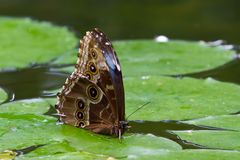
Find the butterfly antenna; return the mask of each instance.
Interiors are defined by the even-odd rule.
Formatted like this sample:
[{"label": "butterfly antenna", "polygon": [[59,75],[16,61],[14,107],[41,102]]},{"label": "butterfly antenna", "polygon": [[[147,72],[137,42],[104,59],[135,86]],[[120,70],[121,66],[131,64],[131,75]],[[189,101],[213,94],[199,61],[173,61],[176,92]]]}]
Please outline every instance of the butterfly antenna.
[{"label": "butterfly antenna", "polygon": [[145,106],[151,103],[152,102],[146,102],[146,103],[139,107],[129,115],[127,116],[126,120],[128,120],[128,118],[141,109]]}]

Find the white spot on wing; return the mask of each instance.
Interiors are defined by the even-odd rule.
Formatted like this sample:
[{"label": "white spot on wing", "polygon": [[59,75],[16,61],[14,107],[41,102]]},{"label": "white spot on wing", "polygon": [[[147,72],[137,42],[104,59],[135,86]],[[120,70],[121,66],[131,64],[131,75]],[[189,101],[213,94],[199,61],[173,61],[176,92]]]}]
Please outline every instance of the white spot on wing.
[{"label": "white spot on wing", "polygon": [[121,69],[119,64],[117,62],[116,64],[117,70],[120,71]]},{"label": "white spot on wing", "polygon": [[112,44],[109,42],[105,42],[105,46],[106,45],[108,46]]},{"label": "white spot on wing", "polygon": [[87,30],[86,35],[89,36],[90,34],[89,30],[88,32]]}]

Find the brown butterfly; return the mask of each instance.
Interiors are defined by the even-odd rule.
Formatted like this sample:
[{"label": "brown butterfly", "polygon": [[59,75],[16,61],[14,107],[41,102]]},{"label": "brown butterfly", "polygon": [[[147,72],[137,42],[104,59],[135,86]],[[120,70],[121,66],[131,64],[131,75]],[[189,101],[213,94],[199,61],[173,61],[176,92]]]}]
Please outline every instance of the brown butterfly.
[{"label": "brown butterfly", "polygon": [[124,90],[120,65],[118,59],[111,43],[104,33],[95,28],[95,29],[87,33],[80,42],[80,47],[77,61],[74,72],[68,77],[62,89],[58,94],[58,101],[56,105],[56,108],[60,117],[60,121],[78,127],[87,129],[97,133],[117,136],[121,137],[128,125],[125,119],[125,109]]}]

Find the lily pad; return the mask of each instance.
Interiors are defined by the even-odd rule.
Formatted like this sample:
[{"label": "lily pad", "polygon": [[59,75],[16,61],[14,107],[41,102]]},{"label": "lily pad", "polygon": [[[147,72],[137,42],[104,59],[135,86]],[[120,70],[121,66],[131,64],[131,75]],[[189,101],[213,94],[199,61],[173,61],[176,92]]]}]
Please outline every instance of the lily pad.
[{"label": "lily pad", "polygon": [[[227,50],[220,46],[216,47],[211,47],[206,44],[198,42],[194,42],[180,41],[172,40],[168,42],[162,43],[157,42],[153,40],[133,40],[131,41],[115,41],[113,44],[119,57],[121,63],[122,69],[124,76],[137,76],[160,75],[173,75],[194,72],[211,69],[218,66],[222,65],[227,62],[233,59],[236,54],[234,50]],[[61,57],[54,62],[58,64],[76,63],[77,56],[76,55],[77,51],[72,53],[66,54]],[[73,72],[73,67],[66,70],[68,71]]]},{"label": "lily pad", "polygon": [[[24,156],[21,156],[17,159],[21,160],[22,159],[26,160],[30,159],[39,160],[37,159],[52,160],[66,159],[75,160],[107,160],[116,160],[116,159],[110,156],[108,156],[100,154],[94,154],[86,152],[80,151],[78,152],[73,152],[61,153],[57,153],[49,155],[35,156],[28,155]],[[55,148],[51,148],[49,149],[55,150]]]},{"label": "lily pad", "polygon": [[194,131],[191,130],[187,131],[176,131],[174,132],[184,140],[205,146],[210,147],[208,148],[225,149],[232,150],[236,150],[240,151],[240,132],[238,131]]},{"label": "lily pad", "polygon": [[61,27],[53,25],[47,22],[40,22],[32,20],[28,18],[14,18],[0,17],[0,49],[0,68],[17,67],[25,67],[31,63],[45,63],[57,57],[62,54],[69,52],[76,46],[78,41],[73,33],[69,31],[66,27]]},{"label": "lily pad", "polygon": [[7,113],[24,114],[42,114],[46,113],[49,109],[51,104],[47,101],[48,100],[37,98],[39,99],[32,99],[16,101],[9,103],[4,104],[0,106],[0,113]]},{"label": "lily pad", "polygon": [[189,160],[194,160],[192,159],[201,160],[210,160],[214,159],[221,160],[238,159],[240,156],[240,152],[236,151],[218,150],[207,150],[203,149],[199,150],[195,150],[189,149],[190,150],[174,151],[165,152],[163,153],[158,155],[152,156],[143,156],[139,159],[142,160],[154,159],[169,160],[182,160],[180,159]]},{"label": "lily pad", "polygon": [[[116,157],[121,156],[133,155],[138,156],[149,154],[158,154],[158,152],[168,150],[181,150],[181,147],[176,143],[170,140],[164,138],[158,137],[151,135],[129,134],[125,135],[122,140],[117,139],[106,136],[97,135],[85,130],[66,125],[57,125],[53,122],[53,118],[46,116],[38,116],[30,114],[26,115],[7,115],[3,113],[0,116],[1,123],[0,126],[1,130],[5,130],[5,132],[0,135],[0,142],[1,146],[0,151],[1,152],[5,150],[18,149],[41,144],[46,145],[41,148],[37,149],[27,156],[36,154],[40,156],[42,154],[47,155],[51,154],[64,153],[71,151],[82,151],[97,154],[111,155]],[[58,146],[56,150],[54,149],[57,143]],[[118,152],[114,151],[117,147]]]},{"label": "lily pad", "polygon": [[0,88],[0,103],[7,99],[7,95],[5,91],[4,90]]},{"label": "lily pad", "polygon": [[210,116],[217,115],[223,115],[238,112],[240,107],[239,101],[240,97],[240,86],[233,84],[220,82],[209,78],[205,80],[199,80],[191,78],[184,78],[180,79],[167,77],[145,76],[139,78],[132,78],[134,77],[124,79],[125,84],[126,102],[127,115],[131,113],[136,110],[139,106],[147,102],[152,102],[131,116],[130,119],[133,120],[148,120],[152,121],[167,120],[176,120],[193,119]]},{"label": "lily pad", "polygon": [[156,41],[150,40],[136,40],[134,41],[118,41],[114,43],[115,48],[120,58],[122,64],[123,70],[125,76],[134,76],[138,75],[142,76],[155,75],[183,74],[185,73],[196,72],[210,69],[223,64],[233,59],[235,52],[230,50],[226,50],[221,47],[210,47],[203,43],[197,42],[175,41],[171,41],[164,43],[160,43]]},{"label": "lily pad", "polygon": [[229,115],[215,116],[203,117],[205,118],[196,119],[189,121],[184,121],[187,123],[200,125],[211,126],[221,128],[232,130],[236,130],[240,131],[240,115],[238,114],[236,115]]}]

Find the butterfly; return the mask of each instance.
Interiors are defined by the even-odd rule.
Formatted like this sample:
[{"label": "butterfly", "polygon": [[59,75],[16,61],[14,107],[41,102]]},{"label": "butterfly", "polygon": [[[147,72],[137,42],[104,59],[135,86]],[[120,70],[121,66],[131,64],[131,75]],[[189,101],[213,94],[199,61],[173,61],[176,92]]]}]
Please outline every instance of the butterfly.
[{"label": "butterfly", "polygon": [[125,131],[128,126],[127,122],[125,120],[125,108],[124,89],[120,64],[116,54],[110,41],[104,33],[96,28],[91,31],[86,32],[86,34],[80,42],[80,48],[78,53],[78,57],[74,72],[68,77],[60,92],[57,95],[58,101],[55,106],[59,116],[59,120],[63,123],[90,130],[96,133],[117,136],[121,137],[121,136]]}]

